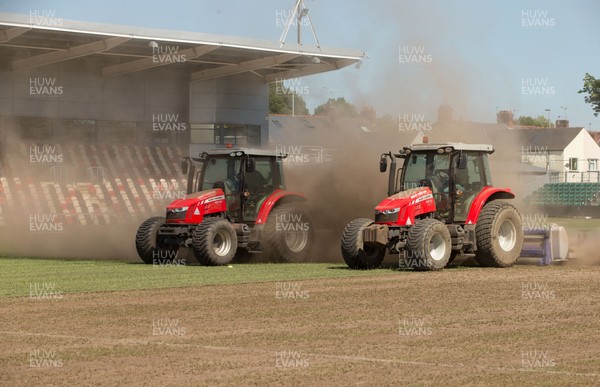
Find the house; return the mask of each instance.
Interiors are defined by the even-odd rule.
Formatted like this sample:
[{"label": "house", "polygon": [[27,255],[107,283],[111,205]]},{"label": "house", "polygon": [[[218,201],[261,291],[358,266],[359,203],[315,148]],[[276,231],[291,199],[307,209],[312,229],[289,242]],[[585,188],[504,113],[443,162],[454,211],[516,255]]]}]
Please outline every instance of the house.
[{"label": "house", "polygon": [[566,128],[522,129],[515,132],[522,145],[521,154],[521,163],[545,168],[549,175],[549,182],[600,182],[600,173],[598,163],[600,159],[600,148],[586,129],[582,127],[570,127]]}]

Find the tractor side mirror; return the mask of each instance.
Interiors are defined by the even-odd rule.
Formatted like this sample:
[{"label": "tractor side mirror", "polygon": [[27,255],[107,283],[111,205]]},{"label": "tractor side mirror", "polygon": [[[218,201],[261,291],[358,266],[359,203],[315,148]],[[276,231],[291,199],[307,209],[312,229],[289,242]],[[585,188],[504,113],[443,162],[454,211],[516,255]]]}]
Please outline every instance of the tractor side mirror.
[{"label": "tractor side mirror", "polygon": [[383,173],[387,171],[387,160],[386,156],[382,156],[379,163],[379,169],[381,173]]},{"label": "tractor side mirror", "polygon": [[181,160],[181,170],[184,175],[186,175],[188,172],[189,166],[188,161],[186,157],[183,157]]},{"label": "tractor side mirror", "polygon": [[253,173],[256,169],[256,160],[253,158],[249,158],[246,160],[245,167],[245,171],[248,173]]},{"label": "tractor side mirror", "polygon": [[461,153],[459,156],[457,168],[460,169],[466,169],[467,167],[467,155]]}]

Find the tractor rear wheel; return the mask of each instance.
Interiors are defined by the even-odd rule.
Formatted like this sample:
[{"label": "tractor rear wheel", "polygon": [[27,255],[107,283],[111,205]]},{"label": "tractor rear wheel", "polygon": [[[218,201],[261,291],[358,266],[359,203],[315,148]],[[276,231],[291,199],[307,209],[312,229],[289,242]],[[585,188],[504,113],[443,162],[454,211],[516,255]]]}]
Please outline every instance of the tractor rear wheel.
[{"label": "tractor rear wheel", "polygon": [[349,268],[362,270],[367,269],[373,269],[379,267],[383,260],[386,252],[385,248],[379,248],[372,246],[364,245],[363,238],[363,232],[366,227],[373,223],[373,220],[365,218],[360,218],[352,221],[346,226],[342,234],[341,245],[342,256]]},{"label": "tractor rear wheel", "polygon": [[135,240],[137,253],[144,263],[149,264],[164,264],[173,261],[177,255],[177,250],[163,248],[158,242],[157,233],[160,226],[165,223],[165,217],[152,217],[143,222],[138,229]]},{"label": "tractor rear wheel", "polygon": [[312,222],[307,213],[304,209],[283,204],[276,207],[271,211],[268,217],[263,230],[263,239],[262,243],[264,258],[270,262],[296,262],[307,256],[313,240],[313,227]]},{"label": "tractor rear wheel", "polygon": [[418,220],[408,233],[405,256],[408,266],[419,271],[428,271],[441,270],[448,264],[451,254],[451,235],[446,226],[438,220],[430,218]]},{"label": "tractor rear wheel", "polygon": [[519,213],[515,207],[505,202],[499,201],[493,201],[485,204],[479,216],[475,231],[476,236],[477,248],[475,258],[480,265],[486,267],[509,267],[513,265],[519,257],[522,249],[523,241],[522,221]]},{"label": "tractor rear wheel", "polygon": [[237,235],[234,228],[229,221],[221,218],[205,218],[194,230],[192,241],[192,247],[195,258],[202,264],[207,266],[222,265],[229,263],[234,258],[237,248]]}]

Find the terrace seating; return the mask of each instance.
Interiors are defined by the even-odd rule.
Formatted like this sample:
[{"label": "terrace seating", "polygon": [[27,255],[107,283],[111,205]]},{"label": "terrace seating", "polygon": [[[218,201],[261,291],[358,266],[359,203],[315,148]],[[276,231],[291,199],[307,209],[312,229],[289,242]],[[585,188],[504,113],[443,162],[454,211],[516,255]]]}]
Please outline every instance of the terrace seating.
[{"label": "terrace seating", "polygon": [[21,167],[10,160],[29,160],[31,149],[29,145],[21,143],[14,147],[9,160],[0,160],[0,227],[10,222],[26,222],[30,214],[60,214],[66,225],[95,225],[137,223],[151,216],[163,214],[166,204],[185,192],[186,182],[181,176],[178,167],[182,153],[180,149],[167,146],[146,146],[115,144],[80,144],[58,145],[54,148],[56,153],[62,155],[62,162],[58,165],[41,163],[27,167]]},{"label": "terrace seating", "polygon": [[527,199],[530,204],[537,205],[552,205],[575,206],[589,206],[595,204],[600,197],[600,183],[548,183],[531,194]]}]

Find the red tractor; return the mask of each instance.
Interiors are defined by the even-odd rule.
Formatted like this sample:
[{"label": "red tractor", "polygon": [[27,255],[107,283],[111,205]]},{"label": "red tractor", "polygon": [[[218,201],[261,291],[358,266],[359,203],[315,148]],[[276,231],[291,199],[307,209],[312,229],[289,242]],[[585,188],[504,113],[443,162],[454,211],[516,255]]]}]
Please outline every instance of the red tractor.
[{"label": "red tractor", "polygon": [[217,149],[203,152],[197,157],[186,157],[182,159],[182,172],[188,175],[187,196],[177,199],[167,206],[166,217],[153,217],[142,223],[136,234],[136,248],[139,256],[146,263],[151,264],[175,259],[180,249],[191,249],[196,260],[203,265],[222,265],[231,262],[239,250],[250,253],[262,253],[269,261],[284,261],[296,259],[306,253],[312,241],[312,228],[310,220],[301,204],[307,200],[303,195],[286,191],[282,163],[286,155],[266,150]]},{"label": "red tractor", "polygon": [[[347,225],[342,235],[341,246],[343,257],[349,267],[355,269],[378,268],[387,252],[404,255],[403,263],[417,270],[441,270],[459,254],[474,254],[479,265],[490,267],[507,267],[513,265],[520,255],[524,239],[521,216],[516,208],[501,199],[512,199],[515,195],[507,188],[496,188],[492,186],[488,157],[494,150],[491,145],[450,143],[446,144],[418,144],[403,148],[397,155],[391,152],[382,154],[380,160],[380,172],[386,172],[390,160],[388,187],[388,197],[375,207],[375,221],[364,218],[354,220]],[[397,170],[397,159],[403,159],[403,167]]]}]

